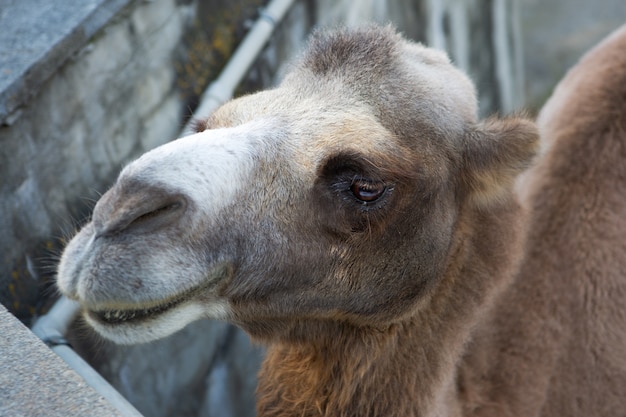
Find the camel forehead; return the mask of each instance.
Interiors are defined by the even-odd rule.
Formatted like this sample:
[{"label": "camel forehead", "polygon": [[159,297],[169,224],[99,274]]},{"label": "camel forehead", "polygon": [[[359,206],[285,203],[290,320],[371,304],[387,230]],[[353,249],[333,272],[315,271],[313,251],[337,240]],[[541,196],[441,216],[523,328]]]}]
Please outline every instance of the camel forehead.
[{"label": "camel forehead", "polygon": [[[403,117],[414,117],[438,125],[444,123],[456,125],[457,131],[464,123],[477,121],[477,97],[474,85],[467,76],[453,65],[445,53],[405,39],[391,28],[367,27],[355,30],[320,32],[314,36],[305,55],[287,76],[283,84],[296,90],[323,91],[326,86],[330,86],[329,91],[353,94],[369,103],[381,113],[388,109],[394,113],[403,113]],[[337,89],[333,84],[343,84],[347,89]],[[412,110],[411,114],[404,113],[401,109]]]},{"label": "camel forehead", "polygon": [[477,121],[477,97],[474,85],[463,72],[454,67],[445,53],[406,40],[387,28],[367,28],[363,30],[317,33],[302,58],[293,65],[278,88],[249,96],[228,103],[209,118],[209,126],[226,126],[250,120],[260,114],[277,114],[302,123],[316,124],[322,118],[329,121],[328,113],[335,112],[342,115],[346,112],[376,115],[377,121],[390,131],[399,135],[399,139],[411,140],[414,133],[421,134],[425,131],[444,131],[444,135],[461,134],[467,126]]},{"label": "camel forehead", "polygon": [[267,138],[262,149],[257,149],[259,160],[268,159],[277,162],[268,165],[271,169],[279,164],[290,168],[280,171],[289,175],[298,176],[301,181],[313,181],[321,164],[334,155],[349,155],[366,158],[372,162],[385,160],[390,155],[415,155],[414,150],[404,144],[374,116],[370,108],[349,98],[338,96],[324,100],[323,96],[310,96],[303,100],[293,100],[294,94],[288,90],[280,89],[256,94],[232,101],[215,113],[211,118],[211,127],[252,123],[248,119],[254,120],[267,118],[273,121],[273,125],[268,125],[264,134]]},{"label": "camel forehead", "polygon": [[407,151],[398,141],[394,140],[393,134],[376,120],[373,116],[367,114],[342,113],[330,115],[325,118],[323,122],[311,127],[307,126],[304,131],[294,152],[294,158],[304,165],[316,170],[327,159],[336,155],[347,155],[358,156],[373,161],[379,160],[390,154],[406,153]]}]

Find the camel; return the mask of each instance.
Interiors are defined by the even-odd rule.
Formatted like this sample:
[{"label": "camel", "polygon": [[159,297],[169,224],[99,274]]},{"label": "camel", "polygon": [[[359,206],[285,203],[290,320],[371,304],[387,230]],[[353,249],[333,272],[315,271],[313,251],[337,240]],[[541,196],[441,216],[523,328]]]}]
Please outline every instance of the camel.
[{"label": "camel", "polygon": [[58,286],[63,294],[80,302],[86,321],[105,337],[122,344],[147,342],[169,335],[201,317],[226,320],[244,329],[254,340],[267,345],[267,355],[258,376],[257,411],[259,416],[613,416],[626,411],[626,256],[626,177],[625,150],[626,28],[585,57],[561,84],[539,118],[542,144],[535,123],[519,115],[478,120],[475,86],[443,53],[408,41],[389,27],[367,27],[316,32],[306,51],[276,88],[234,99],[197,123],[197,132],[150,151],[123,169],[113,187],[96,203],[91,220],[66,246],[58,270]]}]

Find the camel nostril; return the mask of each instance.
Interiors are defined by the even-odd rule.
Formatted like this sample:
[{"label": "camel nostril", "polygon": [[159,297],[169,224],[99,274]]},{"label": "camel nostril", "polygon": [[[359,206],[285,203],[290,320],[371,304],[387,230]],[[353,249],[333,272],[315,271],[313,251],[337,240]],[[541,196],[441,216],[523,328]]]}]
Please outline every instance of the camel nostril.
[{"label": "camel nostril", "polygon": [[169,203],[157,208],[138,215],[135,219],[130,222],[130,225],[146,222],[162,216],[165,216],[177,210],[182,207],[181,203],[176,202],[174,203]]},{"label": "camel nostril", "polygon": [[142,195],[124,196],[124,198],[107,199],[100,207],[96,206],[94,213],[94,226],[96,230],[96,237],[113,236],[128,232],[147,233],[154,232],[173,224],[182,215],[187,205],[185,199],[179,196],[165,196],[154,193],[146,193]]},{"label": "camel nostril", "polygon": [[117,231],[127,231],[129,230],[141,232],[152,232],[169,225],[174,222],[180,215],[184,209],[185,203],[179,200],[174,200],[155,204],[153,203],[143,207],[139,207],[135,210],[130,211],[124,220],[124,225]]}]

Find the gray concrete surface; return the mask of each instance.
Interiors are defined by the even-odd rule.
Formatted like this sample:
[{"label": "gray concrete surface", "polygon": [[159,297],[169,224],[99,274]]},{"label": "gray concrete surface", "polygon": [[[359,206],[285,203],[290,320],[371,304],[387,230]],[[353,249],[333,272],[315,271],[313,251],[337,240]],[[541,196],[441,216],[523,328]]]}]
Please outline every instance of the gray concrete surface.
[{"label": "gray concrete surface", "polygon": [[121,415],[87,384],[27,328],[0,304],[0,417],[67,417],[72,416],[113,417]]},{"label": "gray concrete surface", "polygon": [[10,122],[12,113],[27,100],[35,95],[42,84],[74,53],[84,47],[85,43],[117,13],[132,0],[69,0],[61,2],[52,2],[45,0],[1,0],[0,5],[0,68],[0,123]]}]

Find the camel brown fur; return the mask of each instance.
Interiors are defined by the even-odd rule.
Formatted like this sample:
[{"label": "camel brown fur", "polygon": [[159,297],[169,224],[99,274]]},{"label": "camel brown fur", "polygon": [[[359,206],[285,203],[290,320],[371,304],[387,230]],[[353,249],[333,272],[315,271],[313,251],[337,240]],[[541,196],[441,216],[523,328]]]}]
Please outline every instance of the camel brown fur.
[{"label": "camel brown fur", "polygon": [[461,370],[461,391],[466,399],[465,414],[487,416],[616,416],[626,414],[626,27],[625,25],[583,57],[561,82],[541,112],[538,120],[542,141],[543,154],[536,166],[522,178],[518,188],[529,211],[528,240],[521,269],[514,282],[499,299],[493,312],[477,331]]},{"label": "camel brown fur", "polygon": [[[580,126],[598,125],[582,138],[569,119],[585,92],[544,113],[542,127],[551,144],[520,187],[521,204],[513,183],[529,167],[539,147],[535,124],[521,117],[478,119],[474,86],[443,54],[405,40],[390,28],[371,27],[316,33],[307,51],[278,88],[233,100],[199,123],[199,132],[151,151],[124,169],[115,185],[96,205],[92,219],[67,246],[60,265],[58,284],[64,294],[81,302],[86,320],[102,335],[121,343],[144,342],[168,335],[194,320],[208,316],[232,322],[269,347],[259,376],[258,416],[371,416],[552,415],[609,416],[626,404],[618,394],[624,387],[624,321],[624,218],[624,196],[623,131],[609,114],[624,114],[623,90],[619,109]],[[604,82],[615,83],[626,71],[609,75]],[[588,146],[594,136],[606,146]],[[567,79],[555,97],[568,92]],[[594,386],[575,378],[589,376]],[[586,173],[580,183],[568,179]]]}]

